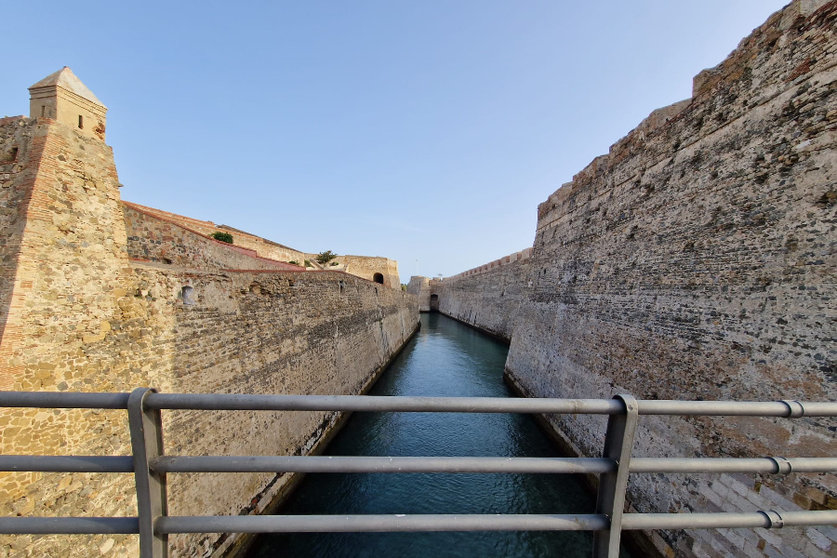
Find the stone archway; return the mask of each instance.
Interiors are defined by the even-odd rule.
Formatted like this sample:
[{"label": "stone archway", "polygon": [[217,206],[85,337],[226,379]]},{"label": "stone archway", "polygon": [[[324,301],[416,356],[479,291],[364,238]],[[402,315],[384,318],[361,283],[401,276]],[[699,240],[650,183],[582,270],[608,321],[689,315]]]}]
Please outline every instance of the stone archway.
[{"label": "stone archway", "polygon": [[373,276],[373,280],[375,283],[384,284],[384,278],[382,274],[380,273],[375,273]]}]

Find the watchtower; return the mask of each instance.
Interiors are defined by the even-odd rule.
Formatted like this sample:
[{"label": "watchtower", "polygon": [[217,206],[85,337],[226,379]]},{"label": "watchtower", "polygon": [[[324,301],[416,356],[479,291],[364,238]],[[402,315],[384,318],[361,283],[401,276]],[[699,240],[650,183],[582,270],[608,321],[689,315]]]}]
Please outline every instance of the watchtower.
[{"label": "watchtower", "polygon": [[30,118],[44,117],[49,118],[76,129],[83,134],[104,141],[107,109],[67,66],[44,78],[30,87]]}]

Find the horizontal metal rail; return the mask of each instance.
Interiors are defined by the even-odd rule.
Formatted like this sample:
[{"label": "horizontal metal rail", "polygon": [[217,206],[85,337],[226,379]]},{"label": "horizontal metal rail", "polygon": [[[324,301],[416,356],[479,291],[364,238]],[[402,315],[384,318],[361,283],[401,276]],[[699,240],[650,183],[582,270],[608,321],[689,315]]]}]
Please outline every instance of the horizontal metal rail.
[{"label": "horizontal metal rail", "polygon": [[[407,532],[430,531],[596,531],[608,528],[609,519],[603,514],[370,514],[366,515],[278,515],[256,516],[168,516],[159,518],[155,524],[155,531],[166,534],[201,533],[330,532]],[[658,529],[758,528],[837,524],[837,510],[809,511],[782,511],[770,510],[742,513],[629,513],[623,515],[622,529],[633,530]],[[138,534],[138,521],[136,517],[79,517],[35,518],[8,517],[0,519],[0,534]]]},{"label": "horizontal metal rail", "polygon": [[138,517],[0,517],[0,534],[138,534]]},{"label": "horizontal metal rail", "polygon": [[0,395],[0,407],[60,408],[85,408],[108,409],[126,409],[130,393],[89,393],[67,392],[36,392],[2,391]]},{"label": "horizontal metal rail", "polygon": [[75,473],[79,472],[94,473],[134,473],[133,456],[49,456],[27,455],[0,455],[0,471],[5,472],[21,471],[32,472],[60,472]]},{"label": "horizontal metal rail", "polygon": [[[145,399],[145,408],[152,409],[228,410],[299,411],[440,412],[475,413],[598,414],[605,415],[621,414],[625,409],[618,400],[586,399],[458,397],[370,396],[332,395],[183,394],[150,393]],[[707,401],[637,400],[638,415],[718,416],[809,417],[837,416],[837,402],[810,402],[788,401],[761,402],[747,401]],[[0,392],[0,407],[127,409],[128,393],[17,392]]]},{"label": "horizontal metal rail", "polygon": [[[0,407],[120,409],[129,411],[133,456],[56,456],[0,455],[0,472],[134,473],[136,480],[139,517],[0,517],[0,534],[140,534],[140,557],[161,558],[167,555],[167,535],[178,533],[343,532],[366,531],[452,531],[595,530],[594,557],[617,556],[620,530],[801,526],[837,524],[837,511],[756,511],[745,513],[621,513],[627,474],[666,473],[749,473],[772,474],[837,472],[837,457],[683,458],[631,456],[636,417],[644,415],[785,417],[792,418],[837,416],[837,402],[774,401],[770,402],[636,400],[627,395],[608,400],[580,399],[512,399],[473,397],[439,397],[213,394],[161,394],[142,387],[131,393],[0,392]],[[605,444],[607,457],[570,458],[488,457],[259,456],[172,456],[163,454],[160,410],[412,412],[586,414],[609,416]],[[600,482],[599,502],[595,514],[493,514],[282,516],[167,516],[166,474],[270,472],[331,473],[455,473],[594,474],[609,482]]]},{"label": "horizontal metal rail", "polygon": [[[613,460],[604,458],[444,457],[293,456],[161,456],[150,461],[150,469],[162,473],[238,473],[261,472],[344,473],[506,473],[529,474],[598,474],[615,471],[617,465]],[[765,457],[761,458],[632,458],[629,467],[630,473],[820,473],[837,472],[837,458],[802,458]],[[132,456],[61,456],[1,455],[0,460],[0,472],[61,472],[128,473],[134,472]]]},{"label": "horizontal metal rail", "polygon": [[[609,519],[603,514],[371,514],[367,515],[283,515],[261,516],[171,516],[160,518],[154,528],[165,534],[221,532],[254,533],[267,532],[408,532],[431,531],[597,531],[609,528]],[[622,528],[627,530],[741,527],[768,528],[837,523],[837,511],[779,511],[772,510],[745,513],[624,513]]]},{"label": "horizontal metal rail", "polygon": [[183,457],[165,456],[153,460],[150,465],[153,470],[168,473],[196,472],[274,472],[335,473],[534,473],[553,474],[600,473],[612,471],[616,466],[612,460],[600,458],[524,458],[502,457],[365,457],[343,456],[227,456]]}]

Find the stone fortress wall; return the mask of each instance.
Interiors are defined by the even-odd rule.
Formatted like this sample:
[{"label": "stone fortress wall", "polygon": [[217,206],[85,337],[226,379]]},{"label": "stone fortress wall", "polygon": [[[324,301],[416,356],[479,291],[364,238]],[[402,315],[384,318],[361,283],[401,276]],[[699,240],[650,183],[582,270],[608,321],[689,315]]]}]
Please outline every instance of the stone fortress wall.
[{"label": "stone fortress wall", "polygon": [[188,229],[175,222],[145,211],[134,204],[122,202],[127,238],[127,249],[129,257],[135,260],[142,260],[177,266],[184,266],[202,269],[232,269],[305,271],[304,267],[259,256],[255,250],[220,241]]},{"label": "stone fortress wall", "polygon": [[[14,117],[0,120],[0,313],[0,390],[126,392],[138,386],[154,386],[165,392],[292,393],[358,393],[364,390],[418,328],[416,298],[410,295],[342,272],[280,270],[241,246],[225,246],[163,218],[150,218],[134,205],[121,203],[112,150],[100,140],[54,119]],[[338,418],[324,413],[222,413],[164,412],[164,441],[168,454],[289,454],[314,452],[336,426]],[[50,455],[131,454],[125,411],[0,410],[0,453]],[[0,515],[136,515],[132,475],[0,473]],[[267,509],[292,481],[288,476],[244,475],[169,475],[170,513],[219,514],[255,513]],[[1,536],[0,556],[136,556],[138,543],[134,536]],[[214,535],[174,536],[173,556],[220,555],[238,542]]]},{"label": "stone fortress wall", "polygon": [[305,259],[310,259],[311,255],[225,225],[217,225],[210,221],[201,220],[129,202],[123,202],[125,206],[141,214],[147,218],[153,218],[177,225],[186,230],[206,237],[210,237],[217,232],[229,233],[233,235],[233,245],[245,248],[254,252],[261,257],[284,262],[295,261],[302,265]]},{"label": "stone fortress wall", "polygon": [[400,289],[400,280],[396,261],[381,257],[373,257],[346,255],[342,255],[333,260],[339,264],[335,269],[340,269],[350,274],[375,282],[379,283],[391,288]]},{"label": "stone fortress wall", "polygon": [[[695,77],[693,97],[656,112],[538,206],[538,227],[530,258],[520,265],[496,266],[430,284],[441,311],[511,340],[506,377],[523,395],[598,399],[625,391],[641,399],[836,400],[834,323],[837,316],[837,261],[835,257],[837,209],[837,1],[792,2],[746,38],[725,61]],[[833,476],[794,473],[783,479],[769,475],[631,475],[628,495],[632,508],[645,512],[735,511],[837,508],[837,489]],[[642,418],[634,456],[812,456],[835,455],[835,420],[696,419]],[[683,556],[833,556],[837,545],[837,530],[824,528],[690,530],[645,534],[661,554]],[[593,417],[549,419],[571,451],[588,456],[600,453],[606,422]],[[512,283],[521,300],[506,303]]]},{"label": "stone fortress wall", "polygon": [[421,276],[411,276],[410,280],[407,286],[407,292],[417,297],[420,312],[430,312],[431,281],[429,278]]},{"label": "stone fortress wall", "polygon": [[430,281],[430,292],[438,297],[439,311],[449,316],[508,342],[515,328],[515,320],[518,315],[522,304],[527,301],[531,292],[532,283],[529,279],[532,248],[523,250],[451,277]]},{"label": "stone fortress wall", "polygon": [[[339,265],[321,264],[316,263],[317,254],[303,252],[226,225],[217,225],[210,221],[201,220],[129,202],[123,202],[132,225],[143,229],[161,227],[166,223],[180,227],[184,232],[175,233],[180,237],[186,236],[190,233],[211,239],[213,233],[219,232],[228,233],[233,236],[233,246],[245,249],[247,254],[285,264],[293,262],[302,267],[307,261],[313,270],[343,271],[352,275],[375,282],[375,274],[379,274],[385,287],[400,288],[400,283],[397,262],[388,258],[350,255],[340,255],[335,261]],[[137,248],[137,257],[142,257],[142,252],[147,250],[156,251],[150,244],[157,240],[149,241],[144,230],[136,235],[129,234],[129,249]],[[268,267],[271,263],[252,261],[252,266],[243,269],[260,269]],[[205,245],[200,238],[193,238],[191,242],[196,242]],[[161,260],[172,259],[167,256],[160,254]],[[145,244],[140,248],[135,237]],[[172,247],[163,246],[164,249],[172,250]],[[220,249],[216,246],[212,251],[216,252]],[[202,257],[199,251],[196,257]]]}]

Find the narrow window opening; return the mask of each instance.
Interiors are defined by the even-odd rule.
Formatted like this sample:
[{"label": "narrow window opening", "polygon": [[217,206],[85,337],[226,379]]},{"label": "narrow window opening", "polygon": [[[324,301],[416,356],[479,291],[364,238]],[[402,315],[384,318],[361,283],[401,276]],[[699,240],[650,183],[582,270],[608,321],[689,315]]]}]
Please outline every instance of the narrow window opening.
[{"label": "narrow window opening", "polygon": [[45,117],[46,116],[45,111],[46,113],[46,107],[42,105],[41,108],[41,117]]},{"label": "narrow window opening", "polygon": [[194,291],[193,287],[189,286],[183,286],[181,290],[181,297],[184,305],[194,305],[195,303],[193,296],[194,296]]},{"label": "narrow window opening", "polygon": [[78,117],[78,127],[79,129],[83,129],[83,117],[84,116],[80,115]]}]

